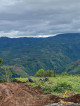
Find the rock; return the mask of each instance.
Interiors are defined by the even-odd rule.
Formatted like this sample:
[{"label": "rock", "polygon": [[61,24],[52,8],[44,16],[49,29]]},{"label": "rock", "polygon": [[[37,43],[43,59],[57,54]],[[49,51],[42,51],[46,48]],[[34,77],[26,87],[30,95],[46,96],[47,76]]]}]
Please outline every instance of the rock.
[{"label": "rock", "polygon": [[48,106],[80,106],[80,104],[77,103],[69,104],[64,105],[59,102],[57,103],[56,103],[45,105]]}]

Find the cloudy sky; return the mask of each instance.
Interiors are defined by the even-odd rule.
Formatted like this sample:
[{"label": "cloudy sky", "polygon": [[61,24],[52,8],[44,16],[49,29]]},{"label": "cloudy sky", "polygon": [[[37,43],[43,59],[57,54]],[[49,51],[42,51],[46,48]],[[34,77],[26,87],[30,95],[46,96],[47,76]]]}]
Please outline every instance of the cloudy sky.
[{"label": "cloudy sky", "polygon": [[0,36],[15,37],[25,37],[23,36],[30,37],[43,37],[52,36],[61,33],[71,33],[80,32],[80,0],[0,0]]}]

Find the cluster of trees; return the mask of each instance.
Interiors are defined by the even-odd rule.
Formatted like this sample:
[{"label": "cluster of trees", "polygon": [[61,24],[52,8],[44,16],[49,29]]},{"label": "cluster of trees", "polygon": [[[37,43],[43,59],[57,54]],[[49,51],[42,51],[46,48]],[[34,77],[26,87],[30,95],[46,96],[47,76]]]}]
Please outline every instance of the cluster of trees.
[{"label": "cluster of trees", "polygon": [[[2,69],[4,69],[4,71],[5,75],[3,75],[3,79],[0,79],[0,82],[9,82],[12,75],[9,69],[9,67],[4,65],[3,67],[0,66]],[[3,59],[0,58],[0,64],[1,66],[1,64],[3,60]]]},{"label": "cluster of trees", "polygon": [[[49,70],[45,71],[44,69],[40,69],[36,72],[35,76],[38,77],[56,77],[56,72],[52,70]],[[67,72],[63,72],[59,75],[64,76],[68,76],[68,73]]]},{"label": "cluster of trees", "polygon": [[44,71],[44,69],[40,69],[36,72],[35,76],[38,77],[56,77],[56,75],[55,71],[51,70]]}]

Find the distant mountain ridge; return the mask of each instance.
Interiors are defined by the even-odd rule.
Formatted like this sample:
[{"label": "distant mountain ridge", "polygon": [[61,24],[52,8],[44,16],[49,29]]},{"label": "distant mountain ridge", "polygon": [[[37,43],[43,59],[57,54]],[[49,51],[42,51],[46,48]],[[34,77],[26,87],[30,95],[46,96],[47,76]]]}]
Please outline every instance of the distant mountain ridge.
[{"label": "distant mountain ridge", "polygon": [[66,71],[64,72],[68,72],[68,74],[73,74],[74,75],[75,74],[80,75],[80,60],[77,61],[72,63],[68,65],[59,71],[63,72]]},{"label": "distant mountain ridge", "polygon": [[24,67],[24,69],[22,69],[30,75],[34,75],[37,70],[41,68],[45,69],[46,70],[51,69],[49,70],[54,70],[56,66],[56,72],[58,73],[62,73],[59,70],[68,64],[69,64],[80,59],[80,33],[70,33],[68,34],[61,34],[53,37],[43,38],[13,38],[1,37],[0,40],[0,57],[3,58],[3,64],[13,65],[20,66]]}]

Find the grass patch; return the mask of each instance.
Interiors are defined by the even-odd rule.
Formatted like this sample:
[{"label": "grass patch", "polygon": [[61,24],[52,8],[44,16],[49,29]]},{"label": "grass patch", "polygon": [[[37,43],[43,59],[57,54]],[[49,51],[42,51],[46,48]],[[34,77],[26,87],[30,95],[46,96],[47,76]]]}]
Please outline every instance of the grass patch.
[{"label": "grass patch", "polygon": [[66,91],[69,93],[70,92],[74,92],[76,94],[80,94],[80,76],[74,75],[76,76],[64,76],[50,77],[48,78],[49,80],[45,82],[41,81],[38,80],[41,78],[37,77],[29,77],[31,78],[36,81],[35,82],[35,83],[26,82],[28,78],[19,78],[17,79],[23,82],[25,82],[30,85],[34,87],[38,86],[39,84],[42,88],[42,91],[45,93],[50,93],[58,95],[59,94],[64,94],[65,90]]},{"label": "grass patch", "polygon": [[63,83],[56,83],[58,84],[54,86],[54,92],[63,93],[66,91],[71,91],[72,90],[72,86],[66,82],[61,82]]}]

